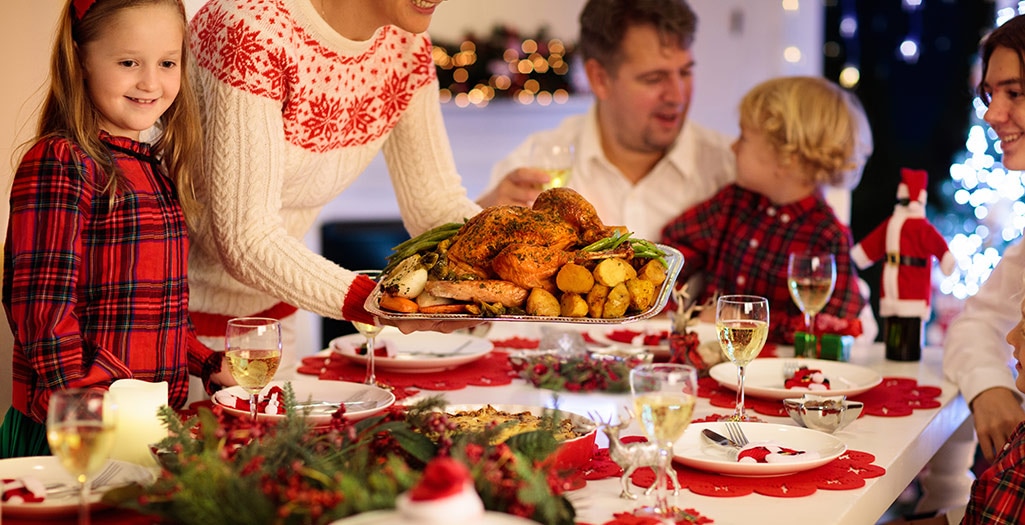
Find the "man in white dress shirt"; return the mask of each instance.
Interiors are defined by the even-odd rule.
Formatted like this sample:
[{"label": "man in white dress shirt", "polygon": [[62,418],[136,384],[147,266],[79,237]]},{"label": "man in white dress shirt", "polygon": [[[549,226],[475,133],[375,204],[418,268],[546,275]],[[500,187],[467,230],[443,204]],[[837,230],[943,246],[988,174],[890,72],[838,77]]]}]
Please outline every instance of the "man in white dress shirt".
[{"label": "man in white dress shirt", "polygon": [[536,140],[553,140],[574,145],[574,164],[567,184],[591,202],[606,225],[625,225],[639,238],[658,240],[663,226],[682,211],[707,199],[735,178],[735,164],[729,137],[686,120],[692,96],[694,59],[691,50],[698,18],[684,0],[589,0],[580,15],[579,51],[596,102],[586,114],[567,117],[557,129],[532,135],[493,168],[491,183],[477,202],[483,206],[502,204],[529,205],[548,181],[547,173],[531,167],[530,150]]}]

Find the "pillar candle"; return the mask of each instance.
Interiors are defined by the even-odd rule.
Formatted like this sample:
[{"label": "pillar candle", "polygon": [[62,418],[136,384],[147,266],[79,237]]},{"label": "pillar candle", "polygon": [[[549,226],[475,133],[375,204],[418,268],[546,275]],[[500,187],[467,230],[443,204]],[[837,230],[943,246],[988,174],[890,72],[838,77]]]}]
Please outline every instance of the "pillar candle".
[{"label": "pillar candle", "polygon": [[133,379],[122,379],[114,382],[109,389],[117,406],[117,424],[111,458],[127,461],[149,467],[158,466],[150,451],[150,446],[167,437],[167,430],[158,415],[158,410],[168,402],[168,382],[149,382]]}]

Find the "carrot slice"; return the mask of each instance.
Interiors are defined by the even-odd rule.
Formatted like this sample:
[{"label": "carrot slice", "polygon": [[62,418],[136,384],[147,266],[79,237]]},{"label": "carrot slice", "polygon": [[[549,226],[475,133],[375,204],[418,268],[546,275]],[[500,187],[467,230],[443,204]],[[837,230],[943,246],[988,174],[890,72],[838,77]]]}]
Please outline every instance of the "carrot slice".
[{"label": "carrot slice", "polygon": [[388,294],[384,294],[381,298],[379,304],[382,309],[403,313],[415,313],[419,311],[419,307],[416,302],[410,299]]},{"label": "carrot slice", "polygon": [[462,303],[454,303],[452,304],[443,304],[420,307],[419,312],[427,314],[458,314],[467,313],[466,304]]}]

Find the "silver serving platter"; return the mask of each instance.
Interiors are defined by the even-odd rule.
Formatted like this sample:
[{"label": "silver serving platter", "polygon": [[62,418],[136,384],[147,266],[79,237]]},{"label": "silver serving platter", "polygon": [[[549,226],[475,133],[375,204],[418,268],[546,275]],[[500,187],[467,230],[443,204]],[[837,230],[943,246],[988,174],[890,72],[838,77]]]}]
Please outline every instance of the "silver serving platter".
[{"label": "silver serving platter", "polygon": [[466,314],[440,314],[402,313],[384,310],[379,307],[379,301],[383,293],[379,282],[364,304],[365,309],[372,314],[381,318],[395,321],[416,320],[490,321],[566,323],[589,324],[619,324],[643,320],[657,315],[665,308],[677,277],[683,265],[683,256],[677,249],[657,243],[658,248],[666,253],[667,273],[654,302],[648,309],[624,317],[612,318],[566,317],[557,316],[553,317],[526,315],[505,315],[494,317],[483,317]]}]

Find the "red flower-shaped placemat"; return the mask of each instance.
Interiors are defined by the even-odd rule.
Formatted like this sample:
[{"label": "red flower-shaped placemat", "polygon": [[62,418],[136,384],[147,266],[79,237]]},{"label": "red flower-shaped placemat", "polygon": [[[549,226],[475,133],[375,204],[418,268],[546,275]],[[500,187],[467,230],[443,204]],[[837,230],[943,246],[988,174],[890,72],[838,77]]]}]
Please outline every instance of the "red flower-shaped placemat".
[{"label": "red flower-shaped placemat", "polygon": [[[539,339],[519,337],[519,335],[505,339],[499,340],[495,339],[491,340],[495,348],[501,348],[519,350],[533,350],[538,348],[540,342]],[[585,341],[594,341],[589,338],[585,338]]]},{"label": "red flower-shaped placemat", "polygon": [[[816,468],[783,476],[765,477],[740,477],[726,476],[694,469],[674,463],[682,488],[701,495],[719,497],[736,497],[754,493],[776,497],[800,497],[810,495],[819,490],[850,490],[864,486],[865,480],[882,476],[886,472],[884,468],[872,464],[876,456],[865,452],[849,450],[831,462]],[[622,475],[623,470],[608,457],[608,449],[599,449],[587,465],[583,466],[585,479],[594,480]],[[637,470],[631,477],[632,484],[646,489],[654,482],[655,474],[651,468],[645,467]],[[624,443],[645,440],[637,435],[622,439]]]},{"label": "red flower-shaped placemat", "polygon": [[[605,334],[606,338],[617,343],[632,344],[639,336],[643,336],[642,340],[644,345],[649,346],[658,346],[664,344],[668,345],[669,331],[665,330],[657,332],[648,332],[635,330],[623,327],[612,330]],[[759,354],[760,357],[776,357],[777,346],[772,343],[766,343]],[[590,342],[594,340],[585,334],[585,340]]]},{"label": "red flower-shaped placemat", "polygon": [[[421,389],[440,391],[457,390],[470,386],[495,386],[508,385],[516,376],[510,365],[507,352],[494,351],[476,360],[449,370],[427,373],[405,373],[377,368],[376,375],[379,382],[394,388],[393,392],[398,400],[414,395]],[[362,382],[366,374],[365,364],[352,362],[339,355],[305,357],[296,371],[301,374],[315,376],[319,379]]]},{"label": "red flower-shaped placemat", "polygon": [[[613,515],[613,519],[605,522],[601,525],[659,525],[663,523],[662,521],[652,517],[643,517],[635,516],[629,513],[617,513]],[[689,515],[682,520],[677,522],[677,525],[706,524],[714,523],[714,520],[703,516],[693,509],[687,508],[682,511]],[[589,525],[585,522],[577,522],[577,525]]]},{"label": "red flower-shaped placemat", "polygon": [[[916,380],[908,378],[884,377],[882,382],[875,387],[849,399],[863,402],[865,406],[862,415],[870,415],[888,417],[908,416],[916,409],[926,409],[937,408],[942,405],[936,398],[943,392],[939,387],[918,385]],[[731,409],[735,407],[736,392],[719,384],[713,378],[707,377],[699,380],[699,397],[708,398],[712,406]],[[782,401],[745,396],[745,408],[769,416],[788,417]]]}]

